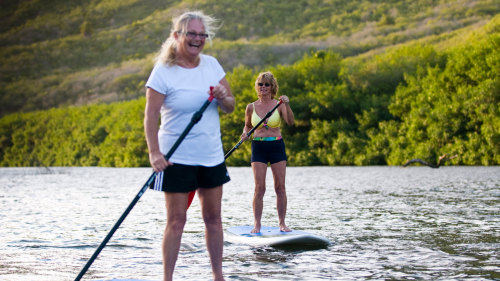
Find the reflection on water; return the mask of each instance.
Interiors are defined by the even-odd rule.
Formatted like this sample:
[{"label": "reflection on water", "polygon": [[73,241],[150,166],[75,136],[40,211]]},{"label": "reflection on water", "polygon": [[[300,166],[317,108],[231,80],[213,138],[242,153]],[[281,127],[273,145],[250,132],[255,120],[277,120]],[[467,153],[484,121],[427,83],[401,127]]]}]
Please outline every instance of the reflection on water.
[{"label": "reflection on water", "polygon": [[[333,244],[321,249],[288,249],[258,248],[225,242],[223,267],[228,280],[490,280],[500,279],[500,167],[442,167],[438,169],[423,167],[294,167],[287,170],[288,209],[287,224],[294,229],[307,231],[327,237]],[[1,168],[0,177],[0,280],[73,280],[150,175],[152,170],[145,168],[124,169],[106,168]],[[165,213],[162,193],[147,191],[86,274],[84,280],[127,278],[161,280],[161,244]],[[204,240],[204,228],[198,203],[196,199],[189,210],[175,277],[179,280],[211,280],[210,267]],[[230,168],[231,182],[225,186],[223,202],[223,227],[252,224],[253,176],[250,168]],[[269,173],[264,204],[263,224],[273,226],[278,225],[272,177]]]}]

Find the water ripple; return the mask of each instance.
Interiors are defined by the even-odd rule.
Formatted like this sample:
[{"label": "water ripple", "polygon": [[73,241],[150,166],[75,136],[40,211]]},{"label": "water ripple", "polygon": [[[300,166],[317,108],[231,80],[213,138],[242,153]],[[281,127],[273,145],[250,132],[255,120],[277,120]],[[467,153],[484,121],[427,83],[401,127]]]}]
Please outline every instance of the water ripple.
[{"label": "water ripple", "polygon": [[[295,167],[287,169],[287,186],[288,200],[287,223],[294,229],[307,231],[327,237],[333,244],[321,249],[289,249],[259,248],[225,242],[224,247],[224,271],[228,280],[500,280],[500,167],[444,167],[437,169],[414,167],[403,169],[399,167]],[[152,172],[149,168],[126,169],[104,168],[0,168],[0,175],[0,280],[73,280]],[[132,278],[160,281],[162,272],[161,243],[165,221],[164,199],[160,192],[147,191],[86,274],[86,279]],[[204,229],[199,203],[196,198],[189,211],[175,275],[178,280],[209,280],[211,271],[204,239]],[[253,175],[250,168],[230,168],[231,182],[224,186],[223,211],[224,227],[252,224]],[[263,224],[273,226],[278,225],[270,171],[264,203]]]}]

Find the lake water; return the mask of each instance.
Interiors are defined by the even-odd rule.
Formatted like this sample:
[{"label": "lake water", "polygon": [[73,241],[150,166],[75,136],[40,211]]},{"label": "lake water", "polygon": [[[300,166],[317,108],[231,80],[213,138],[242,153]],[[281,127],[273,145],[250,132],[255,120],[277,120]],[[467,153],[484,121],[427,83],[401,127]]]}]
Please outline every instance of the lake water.
[{"label": "lake water", "polygon": [[[225,242],[223,266],[226,280],[500,280],[500,167],[443,167],[436,169],[425,167],[288,167],[287,174],[288,208],[287,223],[293,229],[304,230],[327,237],[333,243],[324,249],[286,249],[258,248]],[[73,280],[151,174],[149,168],[4,168],[0,168],[0,280]],[[126,278],[161,280],[162,271],[160,246],[165,222],[164,199],[162,193],[150,190],[145,193],[85,275],[83,280]],[[211,272],[204,240],[204,227],[200,214],[199,201],[195,199],[190,209],[174,278],[178,280],[211,280]],[[253,177],[251,169],[230,167],[231,182],[224,186],[223,209],[223,227],[252,224]],[[263,225],[277,226],[275,197],[270,170],[264,205]]]}]

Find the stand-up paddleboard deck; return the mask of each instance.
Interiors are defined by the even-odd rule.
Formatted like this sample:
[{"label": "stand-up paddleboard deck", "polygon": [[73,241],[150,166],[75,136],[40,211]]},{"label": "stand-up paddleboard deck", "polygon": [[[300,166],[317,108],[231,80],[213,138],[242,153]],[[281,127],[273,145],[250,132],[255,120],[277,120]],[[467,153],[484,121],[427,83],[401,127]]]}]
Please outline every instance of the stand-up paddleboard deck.
[{"label": "stand-up paddleboard deck", "polygon": [[109,279],[105,280],[95,280],[98,281],[152,281],[152,280],[136,279]]},{"label": "stand-up paddleboard deck", "polygon": [[257,233],[250,233],[254,226],[237,226],[226,229],[226,239],[230,242],[248,244],[254,246],[288,247],[325,247],[331,243],[327,238],[304,231],[297,230],[293,230],[290,232],[283,232],[277,227],[271,227],[261,226],[261,232]]},{"label": "stand-up paddleboard deck", "polygon": [[152,281],[152,280],[136,279],[109,279],[105,280],[95,280],[98,281]]}]

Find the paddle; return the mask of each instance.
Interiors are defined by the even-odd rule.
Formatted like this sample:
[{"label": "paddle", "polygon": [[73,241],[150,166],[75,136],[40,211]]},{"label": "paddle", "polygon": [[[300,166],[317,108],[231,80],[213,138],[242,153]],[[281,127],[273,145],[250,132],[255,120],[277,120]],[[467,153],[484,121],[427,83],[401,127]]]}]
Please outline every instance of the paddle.
[{"label": "paddle", "polygon": [[[118,228],[135,205],[149,187],[154,180],[156,176],[156,172],[153,172],[152,174],[137,194],[124,212],[115,224],[111,230],[96,250],[92,256],[88,261],[79,274],[74,281],[79,281],[83,276],[86,272]],[[214,87],[210,87],[210,96],[200,109],[195,113],[194,113],[190,122],[179,137],[172,147],[165,156],[166,161],[169,159],[192,128],[202,117],[203,113],[210,104],[214,97],[212,91]]]},{"label": "paddle", "polygon": [[[268,118],[273,114],[274,110],[275,110],[283,103],[281,99],[277,104],[276,106],[275,106],[268,112],[266,114],[257,125],[252,128],[246,135],[248,137],[250,137],[255,130]],[[240,140],[230,151],[229,150],[225,156],[225,159],[227,159],[243,142],[243,140]]]}]

